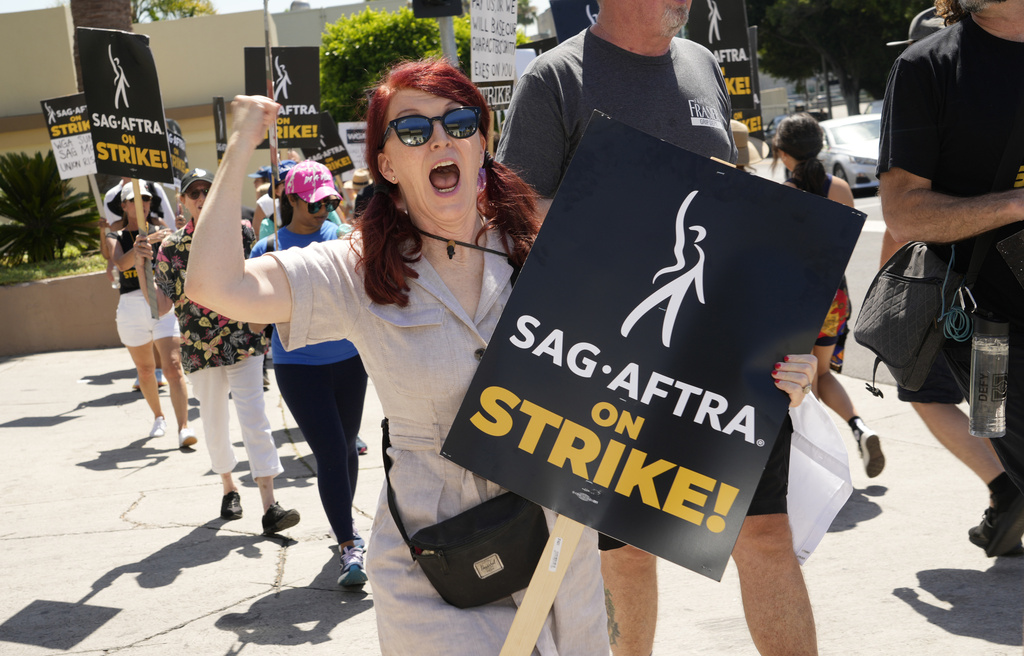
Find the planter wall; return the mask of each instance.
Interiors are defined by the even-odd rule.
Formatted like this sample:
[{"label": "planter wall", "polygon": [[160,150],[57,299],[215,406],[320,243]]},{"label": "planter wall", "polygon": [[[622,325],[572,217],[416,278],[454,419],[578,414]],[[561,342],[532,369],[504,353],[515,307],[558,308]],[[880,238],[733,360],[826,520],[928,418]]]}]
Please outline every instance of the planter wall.
[{"label": "planter wall", "polygon": [[0,317],[4,318],[5,334],[0,343],[0,356],[80,349],[91,349],[121,346],[116,329],[115,316],[119,295],[102,272],[0,287]]}]

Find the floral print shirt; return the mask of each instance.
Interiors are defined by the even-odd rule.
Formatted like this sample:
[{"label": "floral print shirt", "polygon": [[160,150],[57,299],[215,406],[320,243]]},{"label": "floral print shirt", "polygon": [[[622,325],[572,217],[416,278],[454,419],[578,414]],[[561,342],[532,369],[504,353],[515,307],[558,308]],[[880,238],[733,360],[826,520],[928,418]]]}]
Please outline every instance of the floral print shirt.
[{"label": "floral print shirt", "polygon": [[[161,245],[156,258],[156,285],[173,301],[181,332],[182,364],[185,372],[189,373],[206,368],[232,365],[254,355],[261,355],[268,349],[269,341],[263,331],[254,331],[248,323],[230,319],[188,299],[184,294],[184,289],[192,237],[195,229],[194,220],[190,220],[185,227],[165,239]],[[247,259],[255,238],[255,232],[247,221],[243,221],[241,230],[245,253]]]}]

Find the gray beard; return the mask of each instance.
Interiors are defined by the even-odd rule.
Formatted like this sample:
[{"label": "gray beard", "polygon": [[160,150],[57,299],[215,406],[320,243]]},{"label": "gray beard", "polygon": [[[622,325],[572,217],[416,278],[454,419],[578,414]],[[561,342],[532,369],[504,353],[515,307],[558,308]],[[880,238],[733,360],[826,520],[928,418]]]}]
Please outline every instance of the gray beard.
[{"label": "gray beard", "polygon": [[964,11],[971,13],[976,13],[981,11],[989,5],[1005,2],[1007,0],[958,0],[961,7]]},{"label": "gray beard", "polygon": [[[678,33],[681,28],[685,25],[688,19],[688,9],[684,7],[679,7],[675,8],[669,8],[665,10],[661,21],[663,30],[662,35],[666,37],[671,37]],[[981,0],[971,0],[976,2]]]}]

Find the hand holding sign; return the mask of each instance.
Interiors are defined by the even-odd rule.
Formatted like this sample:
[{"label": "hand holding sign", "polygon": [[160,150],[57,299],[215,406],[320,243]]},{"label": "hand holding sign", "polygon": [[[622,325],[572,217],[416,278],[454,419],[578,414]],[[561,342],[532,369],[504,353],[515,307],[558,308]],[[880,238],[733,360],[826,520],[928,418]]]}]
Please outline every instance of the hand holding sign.
[{"label": "hand holding sign", "polygon": [[775,370],[772,375],[779,390],[786,391],[790,398],[789,407],[794,408],[799,406],[810,391],[817,366],[817,359],[814,355],[803,354],[786,356],[783,362],[776,364]]},{"label": "hand holding sign", "polygon": [[255,147],[262,143],[269,128],[275,124],[277,114],[280,108],[279,104],[264,96],[249,96],[239,95],[232,101],[233,125],[232,133],[229,137],[229,147],[233,139],[241,139]]},{"label": "hand holding sign", "polygon": [[[812,356],[783,356],[809,352],[863,223],[863,215],[850,208],[749,175],[698,156],[597,114],[590,122],[442,450],[442,454],[490,481],[616,538],[713,578],[720,578],[789,407],[801,402],[814,369]],[[647,194],[624,196],[607,184],[608,172],[625,168],[646,181]],[[752,328],[751,318],[769,317]]]}]

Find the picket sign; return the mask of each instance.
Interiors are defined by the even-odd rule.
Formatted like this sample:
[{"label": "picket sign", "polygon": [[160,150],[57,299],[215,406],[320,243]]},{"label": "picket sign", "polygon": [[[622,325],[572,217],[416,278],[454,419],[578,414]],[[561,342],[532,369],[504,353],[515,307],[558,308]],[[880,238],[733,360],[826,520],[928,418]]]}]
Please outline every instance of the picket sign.
[{"label": "picket sign", "polygon": [[[146,291],[153,320],[159,319],[159,313],[155,285],[152,268],[147,263],[137,272],[140,277],[141,284]],[[149,235],[147,216],[142,205],[140,183],[138,178],[132,178],[134,203],[140,235]]]},{"label": "picket sign", "polygon": [[533,650],[562,581],[574,555],[585,525],[562,515],[558,515],[542,555],[535,570],[523,601],[516,614],[499,656],[529,656]]}]

